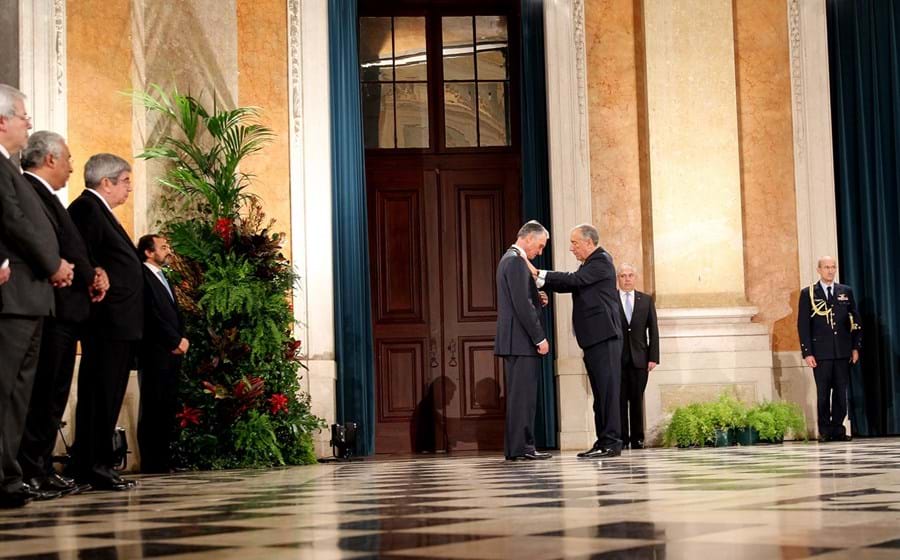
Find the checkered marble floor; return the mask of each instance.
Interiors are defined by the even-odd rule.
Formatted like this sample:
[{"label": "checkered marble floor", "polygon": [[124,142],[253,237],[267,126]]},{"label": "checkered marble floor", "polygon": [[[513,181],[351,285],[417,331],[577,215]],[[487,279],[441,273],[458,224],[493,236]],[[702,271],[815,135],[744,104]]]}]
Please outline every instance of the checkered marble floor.
[{"label": "checkered marble floor", "polygon": [[900,559],[900,438],[825,444],[802,443],[744,448],[688,450],[660,449],[625,452],[621,457],[604,461],[582,460],[567,452],[547,461],[506,463],[498,456],[442,456],[400,460],[373,460],[261,471],[237,471],[142,477],[139,488],[124,493],[93,492],[0,512],[0,558],[77,559],[201,558],[205,559],[458,558],[547,560],[561,558],[631,559]]}]

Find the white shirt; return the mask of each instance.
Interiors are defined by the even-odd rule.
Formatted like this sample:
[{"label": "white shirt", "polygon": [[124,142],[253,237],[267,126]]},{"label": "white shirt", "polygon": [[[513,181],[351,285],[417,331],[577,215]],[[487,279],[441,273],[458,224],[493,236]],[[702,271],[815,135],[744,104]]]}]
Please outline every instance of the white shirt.
[{"label": "white shirt", "polygon": [[84,191],[92,194],[101,200],[101,201],[107,209],[112,213],[112,209],[108,203],[102,195],[101,195],[93,189],[91,188],[85,188]]},{"label": "white shirt", "polygon": [[832,297],[834,294],[834,282],[827,284],[822,280],[820,279],[819,283],[823,290],[823,294],[824,292],[827,298],[828,293],[827,289],[830,288],[832,289]]},{"label": "white shirt", "polygon": [[52,195],[57,196],[55,191],[46,180],[35,174],[29,171],[26,171],[22,174],[27,174],[39,180],[41,184],[43,184]]},{"label": "white shirt", "polygon": [[11,157],[9,152],[1,143],[0,145],[0,153],[2,153],[7,159],[11,159]]},{"label": "white shirt", "polygon": [[631,304],[632,302],[632,308],[634,307],[635,299],[635,294],[634,290],[628,291],[623,291],[619,290],[620,299],[624,310],[626,301],[625,294],[630,294]]},{"label": "white shirt", "polygon": [[[170,286],[167,286],[163,281],[160,275],[163,271],[161,269],[149,261],[144,261],[143,263],[153,274],[153,275],[157,280],[166,290],[169,293],[170,297],[174,299],[174,295]],[[143,255],[139,256],[143,258]]]}]

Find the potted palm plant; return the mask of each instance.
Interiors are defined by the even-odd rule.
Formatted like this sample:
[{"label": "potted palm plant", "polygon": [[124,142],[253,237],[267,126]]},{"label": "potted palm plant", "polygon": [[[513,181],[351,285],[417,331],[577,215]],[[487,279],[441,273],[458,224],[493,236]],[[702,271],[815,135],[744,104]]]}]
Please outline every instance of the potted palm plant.
[{"label": "potted palm plant", "polygon": [[134,93],[135,99],[160,119],[162,133],[153,138],[138,157],[163,162],[168,170],[157,180],[163,188],[161,206],[163,218],[159,226],[177,255],[171,267],[192,349],[185,358],[178,390],[180,402],[177,420],[181,431],[173,453],[183,468],[225,468],[314,462],[313,435],[324,423],[311,413],[308,396],[300,390],[299,375],[304,366],[300,341],[295,339],[291,296],[297,277],[281,250],[283,236],[265,218],[260,200],[250,192],[253,176],[240,169],[246,158],[261,151],[274,134],[259,122],[259,110],[252,107],[224,108],[214,101],[210,108],[198,98],[153,86],[150,92]]}]

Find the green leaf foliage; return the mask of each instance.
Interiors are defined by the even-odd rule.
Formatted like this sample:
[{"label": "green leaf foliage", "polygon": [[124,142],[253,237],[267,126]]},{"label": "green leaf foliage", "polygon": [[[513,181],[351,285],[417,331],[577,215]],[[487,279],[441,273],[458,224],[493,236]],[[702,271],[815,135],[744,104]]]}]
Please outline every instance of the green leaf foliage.
[{"label": "green leaf foliage", "polygon": [[749,408],[736,399],[732,394],[725,392],[715,401],[687,405],[676,408],[663,434],[663,444],[667,446],[690,447],[706,445],[713,442],[716,429],[722,430],[751,427],[758,431],[760,441],[771,442],[781,442],[788,436],[798,439],[807,440],[807,430],[804,414],[798,405],[786,402],[765,402]]},{"label": "green leaf foliage", "polygon": [[255,467],[316,462],[312,437],[325,425],[310,411],[309,397],[300,390],[300,375],[303,369],[301,345],[295,338],[291,296],[298,279],[282,253],[282,235],[272,232],[273,222],[266,223],[259,200],[248,191],[253,177],[239,169],[245,158],[263,149],[274,134],[258,122],[259,110],[251,107],[225,109],[214,103],[210,109],[196,97],[151,86],[150,91],[133,93],[135,99],[160,118],[159,132],[138,157],[164,162],[167,172],[157,180],[163,189],[160,205],[164,218],[159,225],[176,255],[171,267],[171,279],[175,284],[191,347],[184,359],[179,387],[178,439],[173,449],[177,466],[200,469]]}]

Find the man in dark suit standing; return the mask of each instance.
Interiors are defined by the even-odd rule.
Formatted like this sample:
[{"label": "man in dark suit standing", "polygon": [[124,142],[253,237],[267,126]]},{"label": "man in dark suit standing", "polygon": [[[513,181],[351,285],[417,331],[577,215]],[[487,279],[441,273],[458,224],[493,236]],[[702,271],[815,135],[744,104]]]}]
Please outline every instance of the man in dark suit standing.
[{"label": "man in dark suit standing", "polygon": [[623,445],[636,449],[644,449],[644,393],[648,380],[648,374],[659,364],[659,337],[656,312],[654,302],[649,295],[634,289],[635,279],[635,268],[629,264],[624,264],[619,267],[618,276],[620,307],[620,321],[624,332],[620,402],[622,437]]},{"label": "man in dark suit standing", "polygon": [[516,240],[499,261],[496,279],[498,299],[497,331],[495,341],[495,355],[504,357],[507,398],[504,447],[506,460],[532,460],[549,459],[551,454],[535,450],[534,428],[541,357],[549,352],[549,344],[539,317],[540,296],[528,268],[528,261],[540,255],[549,237],[547,230],[535,220],[521,226]]},{"label": "man in dark suit standing", "polygon": [[545,288],[548,292],[573,293],[573,324],[577,342],[584,352],[584,360],[594,399],[593,407],[597,439],[590,449],[578,454],[579,457],[598,458],[620,456],[622,445],[620,434],[620,401],[622,334],[616,285],[616,274],[612,258],[599,244],[599,233],[593,225],[584,224],[573,228],[570,237],[570,250],[582,264],[576,272],[570,273],[531,269],[539,288]]},{"label": "man in dark suit standing", "polygon": [[145,312],[145,325],[139,360],[140,405],[137,434],[141,457],[141,473],[167,473],[171,465],[170,446],[172,442],[177,402],[177,382],[182,359],[189,346],[189,342],[184,336],[184,326],[176,296],[175,287],[171,285],[162,269],[168,264],[172,254],[167,238],[154,234],[147,234],[138,241],[138,252],[143,261]]},{"label": "man in dark suit standing", "polygon": [[817,417],[819,441],[847,441],[851,439],[846,433],[843,423],[847,414],[850,365],[858,362],[862,341],[862,333],[860,320],[852,290],[849,286],[834,282],[837,269],[836,260],[829,256],[823,256],[818,261],[817,269],[820,276],[820,281],[800,291],[798,318],[798,328],[802,354],[807,365],[812,368],[817,390]]},{"label": "man in dark suit standing", "polygon": [[103,301],[94,304],[82,339],[82,358],[78,376],[75,441],[70,472],[77,481],[90,484],[96,489],[125,490],[134,484],[121,478],[114,469],[112,439],[131,370],[143,332],[143,268],[130,238],[111,210],[124,204],[131,190],[131,167],[124,159],[111,154],[96,154],[85,165],[85,190],[69,207],[68,211],[79,230],[96,264],[105,270],[109,278],[110,287]]},{"label": "man in dark suit standing", "polygon": [[9,158],[26,146],[31,123],[24,106],[25,96],[16,89],[0,83],[0,255],[5,255],[0,268],[8,268],[7,282],[2,285],[3,308],[0,312],[0,508],[22,507],[33,499],[59,496],[34,491],[25,484],[17,457],[39,354],[43,318],[54,313],[53,286],[66,286],[72,283],[73,266],[61,258],[53,226],[37,194]]},{"label": "man in dark suit standing", "polygon": [[76,349],[82,326],[89,316],[91,302],[102,300],[108,288],[108,280],[103,269],[95,266],[77,228],[55,193],[65,187],[72,172],[71,156],[64,139],[58,134],[47,131],[40,131],[30,136],[28,144],[21,157],[24,176],[32,185],[53,222],[62,257],[76,266],[72,286],[54,289],[56,316],[45,318],[36,375],[18,459],[25,479],[32,488],[69,494],[79,489],[74,481],[58,474],[53,467],[51,459],[60,423],[69,397],[76,355]]}]

